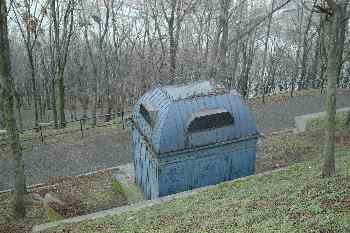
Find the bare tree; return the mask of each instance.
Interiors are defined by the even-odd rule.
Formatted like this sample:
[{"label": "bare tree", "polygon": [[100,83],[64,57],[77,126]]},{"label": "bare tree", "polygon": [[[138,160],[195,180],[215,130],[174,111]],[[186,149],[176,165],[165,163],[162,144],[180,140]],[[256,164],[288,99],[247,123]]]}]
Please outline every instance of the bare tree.
[{"label": "bare tree", "polygon": [[330,49],[328,57],[327,72],[326,70],[327,80],[327,85],[326,108],[327,115],[326,120],[325,140],[324,147],[324,162],[322,172],[323,177],[327,177],[335,175],[335,127],[336,105],[336,86],[338,77],[339,77],[342,64],[342,59],[344,47],[345,35],[345,30],[347,19],[347,9],[349,1],[347,0],[340,0],[336,1],[332,0],[326,0],[329,9],[320,8],[327,13],[331,21],[329,29],[330,42]]},{"label": "bare tree", "polygon": [[212,50],[211,61],[211,65],[209,77],[215,79],[217,73],[219,73],[219,79],[223,81],[227,81],[228,77],[227,70],[227,54],[228,50],[229,28],[229,11],[231,0],[221,0],[220,3],[220,14],[218,22],[214,41]]},{"label": "bare tree", "polygon": [[[37,103],[37,114],[40,119],[51,102],[55,122],[65,123],[65,108],[78,112],[75,106],[80,100],[84,113],[90,111],[95,118],[98,108],[101,113],[111,114],[113,109],[119,111],[132,104],[144,90],[160,83],[175,83],[212,77],[232,88],[238,88],[246,99],[254,90],[254,94],[274,94],[277,86],[284,91],[296,90],[297,85],[309,80],[325,80],[326,66],[329,51],[327,25],[331,15],[321,13],[320,22],[312,5],[316,0],[301,1],[281,0],[262,1],[252,0],[228,0],[216,1],[190,0],[148,0],[136,1],[114,0],[98,0],[78,1],[68,0],[32,1],[12,1],[13,19],[12,24],[21,25],[22,31],[11,31],[10,38],[16,55],[11,58],[20,65],[14,67],[16,89],[19,94],[16,106],[32,106],[33,100]],[[26,45],[27,33],[26,26],[31,24],[29,47],[33,53],[34,77],[25,78],[26,67],[20,59],[28,50]],[[328,8],[326,1],[317,0],[321,7]],[[22,42],[17,42],[18,35],[22,36]],[[290,80],[296,86],[290,87]],[[29,18],[25,13],[30,9]],[[307,12],[303,6],[310,8]],[[27,49],[21,52],[23,46]],[[110,117],[105,117],[108,122]]]},{"label": "bare tree", "polygon": [[324,14],[320,14],[319,18],[318,16],[319,23],[316,32],[317,30],[317,35],[316,40],[314,44],[314,51],[312,63],[310,69],[308,73],[309,79],[312,83],[312,88],[316,88],[315,83],[317,79],[319,74],[322,73],[318,70],[321,68],[320,66],[322,59],[319,57],[322,56],[321,48],[323,47],[322,42],[323,40],[324,42],[324,38],[322,34],[322,31],[324,31],[323,27],[324,23]]},{"label": "bare tree", "polygon": [[[270,37],[271,31],[271,27],[273,16],[273,14],[271,14],[268,19],[267,29],[266,36],[264,44],[264,48],[263,59],[262,67],[260,77],[261,75],[260,79],[262,80],[262,99],[263,103],[265,103],[266,85],[266,63],[268,48]],[[271,5],[271,10],[273,10],[274,9],[275,1],[276,0],[272,0]]]},{"label": "bare tree", "polygon": [[[89,20],[85,11],[85,4],[81,0],[83,22],[84,26],[84,36],[88,52],[89,57],[92,65],[93,75],[94,75],[93,80],[94,80],[93,87],[94,98],[93,105],[92,115],[93,119],[92,126],[96,126],[97,118],[98,91],[98,84],[99,70],[97,66],[91,43],[89,39],[88,33],[88,29],[90,24]],[[103,0],[104,5],[106,9],[105,18],[103,21],[102,16],[100,9],[98,9],[98,15],[92,15],[93,21],[97,24],[98,28],[98,37],[97,39],[98,55],[101,59],[103,55],[103,50],[105,47],[105,40],[107,35],[110,16],[110,4],[108,0]],[[99,1],[96,1],[97,6]]]},{"label": "bare tree", "polygon": [[[295,43],[296,41],[297,47],[296,54],[294,64],[294,70],[292,78],[291,83],[290,97],[293,98],[294,96],[294,92],[296,88],[295,86],[298,79],[299,79],[300,73],[300,57],[302,49],[302,31],[304,19],[304,7],[298,4],[297,7],[297,37]],[[304,2],[304,0],[303,0],[303,4]]]},{"label": "bare tree", "polygon": [[21,1],[11,1],[13,11],[15,20],[19,29],[23,40],[25,45],[30,67],[31,73],[32,91],[34,103],[35,125],[38,128],[39,116],[39,102],[37,86],[36,77],[36,64],[35,59],[36,55],[35,50],[37,44],[42,22],[46,14],[46,5],[42,5],[39,10],[37,5],[41,5],[38,1],[33,1],[23,0],[23,4],[21,4]]},{"label": "bare tree", "polygon": [[[300,79],[299,81],[300,85],[299,90],[302,89],[304,89],[308,87],[309,78],[306,78],[308,65],[308,57],[309,53],[310,41],[309,35],[311,27],[313,16],[313,11],[311,11],[307,20],[307,24],[305,30],[303,34],[303,50],[301,62],[301,68]],[[313,5],[316,3],[315,1]]]},{"label": "bare tree", "polygon": [[170,83],[174,83],[176,76],[176,58],[179,44],[179,40],[182,24],[186,14],[191,10],[192,10],[196,2],[192,0],[191,1],[179,0],[170,0],[169,6],[167,6],[163,3],[167,1],[160,1],[161,6],[163,14],[167,23],[168,28],[169,42],[169,64],[170,62],[169,71],[169,75]]},{"label": "bare tree", "polygon": [[[69,0],[66,4],[65,9],[62,9],[63,1],[55,0],[51,0],[51,19],[53,23],[54,31],[54,40],[55,68],[54,78],[58,80],[58,89],[59,93],[58,97],[59,107],[58,109],[61,128],[65,127],[66,118],[65,115],[65,95],[64,74],[65,68],[67,61],[71,39],[73,33],[74,23],[74,12],[75,4],[73,0]],[[62,21],[62,27],[60,22],[61,18],[61,13],[63,14]]]},{"label": "bare tree", "polygon": [[26,187],[24,171],[24,163],[22,158],[22,154],[21,147],[19,139],[19,135],[16,124],[14,109],[14,100],[15,88],[13,79],[11,75],[11,71],[10,50],[8,37],[7,14],[6,0],[0,0],[0,84],[1,98],[3,103],[5,122],[5,126],[8,132],[11,149],[15,163],[15,189],[14,193],[15,197],[14,199],[15,211],[16,217],[20,218],[24,217],[26,212],[25,207],[24,197],[26,193]]}]

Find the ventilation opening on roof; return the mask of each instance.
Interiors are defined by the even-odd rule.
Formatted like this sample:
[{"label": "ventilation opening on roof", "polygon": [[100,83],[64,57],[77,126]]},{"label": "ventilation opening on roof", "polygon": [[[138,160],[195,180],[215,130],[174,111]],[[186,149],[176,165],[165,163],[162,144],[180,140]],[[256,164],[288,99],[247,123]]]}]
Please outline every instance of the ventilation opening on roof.
[{"label": "ventilation opening on roof", "polygon": [[140,105],[140,113],[142,116],[152,128],[154,125],[157,113],[157,111],[150,105],[145,103]]},{"label": "ventilation opening on roof", "polygon": [[196,113],[192,118],[193,119],[190,123],[188,128],[188,132],[191,133],[205,131],[213,129],[225,127],[234,125],[234,119],[231,114],[227,111],[223,109],[210,109],[212,110],[207,110]]}]

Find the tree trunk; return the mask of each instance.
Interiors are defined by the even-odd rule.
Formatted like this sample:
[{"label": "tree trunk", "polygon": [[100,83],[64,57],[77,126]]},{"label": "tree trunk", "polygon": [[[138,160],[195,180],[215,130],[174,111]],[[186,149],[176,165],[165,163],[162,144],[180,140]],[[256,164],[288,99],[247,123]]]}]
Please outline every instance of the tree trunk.
[{"label": "tree trunk", "polygon": [[[66,126],[65,107],[65,97],[64,74],[66,64],[73,28],[74,18],[73,14],[74,10],[74,5],[72,0],[67,1],[66,9],[61,12],[60,4],[58,0],[51,0],[51,20],[53,21],[54,29],[54,37],[55,57],[56,67],[54,74],[57,74],[58,86],[58,108],[60,124],[59,123],[60,128],[64,128]],[[62,33],[61,31],[60,16],[63,12],[63,18]]]},{"label": "tree trunk", "polygon": [[312,88],[316,88],[315,86],[315,82],[317,79],[320,66],[319,67],[320,62],[321,48],[321,40],[323,23],[323,18],[321,15],[319,19],[320,21],[319,27],[317,33],[318,35],[316,40],[314,56],[312,63],[312,65],[309,73],[309,77],[312,83]]},{"label": "tree trunk", "polygon": [[219,55],[219,68],[220,66],[219,79],[222,81],[228,82],[227,61],[228,40],[229,32],[229,9],[231,0],[222,0],[220,4],[221,6],[220,20],[220,24],[222,29],[222,33],[221,37]]},{"label": "tree trunk", "polygon": [[59,127],[58,122],[58,116],[56,102],[56,86],[55,77],[52,78],[51,87],[51,96],[52,94],[51,98],[52,104],[51,102],[52,106],[52,112],[54,123],[56,130]]},{"label": "tree trunk", "polygon": [[46,74],[45,77],[45,82],[44,86],[45,92],[45,98],[47,110],[51,110],[51,92],[49,86],[49,74]]},{"label": "tree trunk", "polygon": [[[4,113],[3,101],[4,100],[0,99],[0,129],[4,128],[4,120],[3,111]],[[1,88],[0,90],[1,92]]]},{"label": "tree trunk", "polygon": [[[51,97],[46,98],[51,102],[48,102],[48,105],[52,111],[52,116],[54,123],[54,127],[57,129],[59,127],[58,122],[57,106],[56,99],[56,59],[57,61],[55,50],[52,45],[50,47],[50,69],[52,74],[51,76],[51,80],[49,77],[47,80],[47,95]],[[53,39],[53,31],[52,22],[50,22],[49,29],[49,38],[50,44],[54,44]],[[51,21],[53,21],[55,13],[55,1],[51,1],[51,12],[52,16],[50,18]]]},{"label": "tree trunk", "polygon": [[177,52],[175,39],[174,32],[174,22],[175,20],[173,15],[172,18],[168,21],[171,21],[168,23],[169,43],[169,51],[170,49],[169,59],[170,64],[169,71],[169,75],[170,83],[174,83],[175,82],[176,74],[176,50]]},{"label": "tree trunk", "polygon": [[[23,132],[23,121],[21,107],[22,109],[22,102],[20,94],[17,91],[15,94],[16,103],[16,107],[17,111],[18,121],[19,131],[22,132]],[[1,125],[0,127],[1,129]]]},{"label": "tree trunk", "polygon": [[[164,16],[166,20],[168,28],[169,42],[169,75],[170,83],[174,83],[176,78],[176,71],[177,53],[179,42],[179,38],[181,29],[181,25],[185,15],[186,10],[183,9],[184,2],[177,0],[171,0],[170,3],[170,7],[171,13],[169,17],[167,14],[165,8],[164,3],[161,3]],[[191,5],[193,1],[189,1],[189,5]]]},{"label": "tree trunk", "polygon": [[236,87],[236,76],[239,60],[239,43],[235,43],[233,51],[234,51],[233,57],[233,61],[231,75],[232,76],[229,82],[229,87],[230,89],[234,87]]},{"label": "tree trunk", "polygon": [[301,49],[302,45],[302,30],[303,20],[304,8],[298,5],[298,10],[297,8],[298,15],[298,19],[299,23],[297,43],[298,47],[297,48],[295,61],[294,72],[291,82],[291,88],[290,97],[292,98],[294,97],[295,85],[299,78],[300,70],[299,70]]},{"label": "tree trunk", "polygon": [[326,110],[327,114],[326,121],[325,140],[324,147],[324,162],[322,172],[323,177],[329,177],[335,175],[335,127],[336,105],[336,89],[337,79],[339,76],[341,68],[342,60],[343,49],[342,45],[344,44],[344,36],[343,36],[345,29],[343,23],[345,19],[346,5],[346,1],[340,1],[340,3],[335,3],[331,6],[333,11],[332,21],[329,32],[330,38],[330,50],[328,58],[328,62],[326,74],[327,74],[327,85],[326,106]]},{"label": "tree trunk", "polygon": [[[208,75],[209,78],[214,79],[216,78],[218,61],[217,60],[219,45],[220,41],[220,37],[222,33],[222,26],[220,21],[217,25],[216,31],[214,39],[213,44],[211,51],[210,59],[210,63],[208,67],[209,68]],[[222,10],[221,11],[222,13]]]},{"label": "tree trunk", "polygon": [[[265,76],[266,78],[266,71],[265,73],[266,67],[266,62],[268,49],[268,45],[270,37],[273,14],[270,14],[267,27],[267,31],[266,38],[264,43],[264,47],[263,62],[261,74],[262,88],[261,87],[262,93],[262,100],[265,105],[265,99],[266,81]],[[271,7],[271,12],[274,8],[275,2],[275,0],[272,0]]]},{"label": "tree trunk", "polygon": [[65,95],[64,76],[64,68],[60,66],[58,70],[58,84],[59,92],[58,90],[59,95],[58,98],[59,108],[59,112],[60,128],[64,128],[66,126],[65,109]]},{"label": "tree trunk", "polygon": [[37,89],[36,84],[35,70],[35,66],[34,62],[33,53],[29,51],[28,52],[29,60],[30,64],[31,74],[31,79],[33,94],[34,107],[35,123],[35,127],[37,128],[39,124],[38,124],[39,122],[38,97]]},{"label": "tree trunk", "polygon": [[238,84],[239,90],[244,100],[247,100],[249,96],[249,76],[251,69],[253,60],[255,53],[255,43],[256,31],[253,31],[251,35],[249,35],[247,39],[242,44],[242,60],[243,58],[242,65],[242,70]]},{"label": "tree trunk", "polygon": [[9,140],[13,156],[15,163],[15,179],[14,198],[15,214],[17,218],[21,218],[25,217],[25,204],[24,197],[26,193],[26,188],[24,170],[24,163],[22,158],[22,154],[21,147],[19,139],[19,134],[17,129],[14,111],[14,95],[15,91],[14,84],[13,80],[11,76],[11,71],[10,56],[8,35],[7,22],[7,15],[6,0],[0,0],[0,85],[2,88],[2,97],[4,108],[5,125],[9,135]]},{"label": "tree trunk", "polygon": [[95,63],[93,52],[90,43],[88,36],[88,29],[86,24],[84,27],[84,36],[86,44],[89,57],[92,65],[92,69],[94,78],[92,79],[94,80],[93,89],[92,87],[94,94],[93,100],[92,119],[92,127],[95,127],[97,123],[96,115],[97,111],[97,100],[98,102],[97,94],[97,90],[98,88],[97,83],[98,69],[96,64]]},{"label": "tree trunk", "polygon": [[111,82],[110,75],[108,71],[108,68],[106,68],[107,88],[107,110],[106,117],[105,121],[108,122],[112,119],[112,114],[111,116],[113,108],[112,103],[111,86]]},{"label": "tree trunk", "polygon": [[308,64],[308,55],[309,49],[308,51],[309,43],[309,37],[308,37],[311,26],[313,14],[313,12],[312,10],[308,19],[307,26],[304,33],[303,46],[303,52],[301,64],[301,71],[300,82],[302,86],[300,87],[299,88],[299,89],[303,89],[308,88],[308,85],[309,79],[305,80],[307,72]]},{"label": "tree trunk", "polygon": [[94,81],[93,88],[94,96],[93,101],[92,118],[92,122],[91,126],[94,127],[97,125],[97,113],[98,97],[98,81],[97,67],[96,70],[96,75],[94,75]]},{"label": "tree trunk", "polygon": [[[38,97],[38,101],[39,113],[39,118],[41,123],[43,120],[44,111],[43,100],[42,102],[43,98],[40,93],[39,92]],[[40,92],[40,89],[38,89],[38,93],[39,91]]]}]

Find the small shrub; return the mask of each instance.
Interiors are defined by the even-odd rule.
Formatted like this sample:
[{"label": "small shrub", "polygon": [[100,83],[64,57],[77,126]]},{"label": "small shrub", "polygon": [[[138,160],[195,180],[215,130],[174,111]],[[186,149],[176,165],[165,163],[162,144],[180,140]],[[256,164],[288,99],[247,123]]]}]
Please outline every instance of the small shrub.
[{"label": "small shrub", "polygon": [[113,190],[118,194],[122,194],[123,195],[125,194],[124,191],[122,184],[116,180],[113,180],[111,185]]},{"label": "small shrub", "polygon": [[57,221],[62,220],[65,218],[54,209],[50,207],[48,207],[47,210],[47,215],[49,220],[52,221]]},{"label": "small shrub", "polygon": [[317,215],[322,213],[323,209],[318,205],[313,205],[309,207],[309,212],[314,215]]}]

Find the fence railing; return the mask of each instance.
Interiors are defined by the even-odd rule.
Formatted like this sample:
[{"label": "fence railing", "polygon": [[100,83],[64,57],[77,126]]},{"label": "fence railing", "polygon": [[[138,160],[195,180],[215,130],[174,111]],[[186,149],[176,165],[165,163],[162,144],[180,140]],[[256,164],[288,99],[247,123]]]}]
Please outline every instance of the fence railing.
[{"label": "fence railing", "polygon": [[[125,120],[129,112],[120,112],[111,114],[99,115],[95,117],[87,117],[74,120],[64,122],[65,127],[60,128],[56,126],[54,122],[42,122],[36,127],[31,128],[20,131],[20,139],[22,143],[33,143],[38,142],[38,144],[44,144],[47,139],[71,133],[75,133],[80,132],[80,137],[83,138],[88,130],[115,125],[120,125],[123,130],[126,126]],[[0,146],[4,147],[4,146],[8,145],[8,136],[5,130],[1,130],[0,135]],[[96,124],[94,125],[93,123],[96,119]],[[60,125],[58,121],[58,126]]]}]

